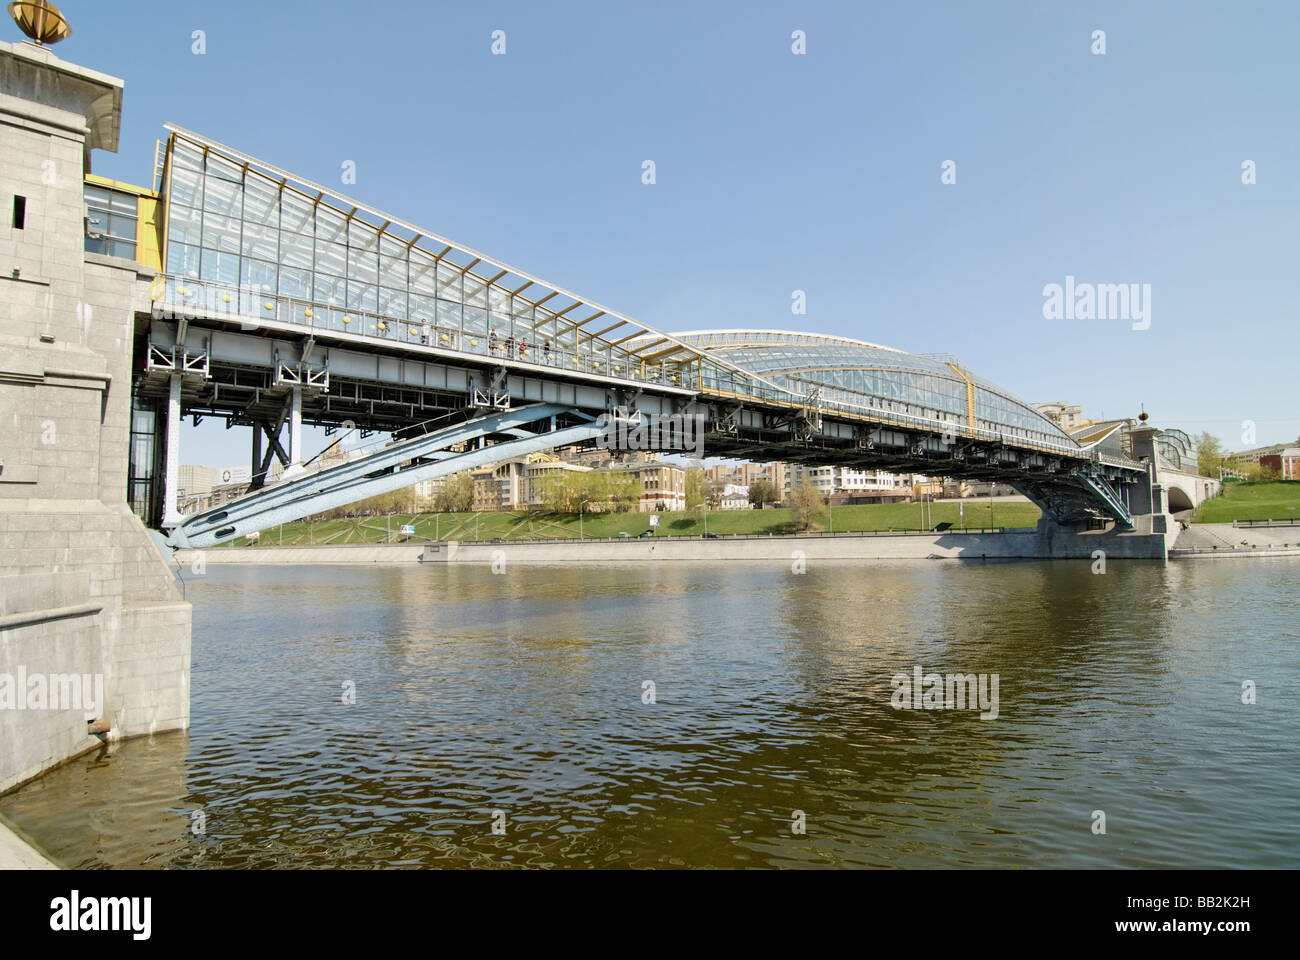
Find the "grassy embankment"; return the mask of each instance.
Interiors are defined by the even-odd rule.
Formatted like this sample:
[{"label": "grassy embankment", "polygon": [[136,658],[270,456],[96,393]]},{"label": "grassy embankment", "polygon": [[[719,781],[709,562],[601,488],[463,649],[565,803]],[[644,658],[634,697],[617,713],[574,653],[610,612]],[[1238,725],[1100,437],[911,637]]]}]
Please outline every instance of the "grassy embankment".
[{"label": "grassy embankment", "polygon": [[[257,546],[285,545],[379,543],[406,539],[505,540],[578,539],[580,525],[578,515],[534,512],[392,515],[386,528],[384,516],[289,524],[264,530]],[[833,532],[915,531],[921,529],[920,504],[880,504],[836,507],[833,511]],[[782,535],[796,532],[792,512],[787,509],[712,511],[707,516],[708,532],[720,535]],[[649,513],[586,513],[581,520],[581,533],[588,538],[617,537],[621,531],[633,536],[649,528]],[[957,503],[927,504],[927,514],[932,524],[950,523],[953,529],[991,527],[988,501],[965,501],[960,517]],[[1037,507],[1027,502],[995,502],[992,506],[992,523],[999,527],[1033,527],[1041,515]],[[659,536],[700,536],[706,527],[703,518],[696,512],[660,513]],[[831,526],[825,512],[813,531],[826,532]],[[397,534],[402,524],[414,525],[414,538]],[[250,546],[242,537],[231,546]]]},{"label": "grassy embankment", "polygon": [[1300,518],[1300,481],[1263,481],[1259,482],[1237,482],[1224,485],[1222,496],[1207,501],[1198,508],[1192,522],[1205,523],[1223,523],[1242,520],[1275,520]]}]

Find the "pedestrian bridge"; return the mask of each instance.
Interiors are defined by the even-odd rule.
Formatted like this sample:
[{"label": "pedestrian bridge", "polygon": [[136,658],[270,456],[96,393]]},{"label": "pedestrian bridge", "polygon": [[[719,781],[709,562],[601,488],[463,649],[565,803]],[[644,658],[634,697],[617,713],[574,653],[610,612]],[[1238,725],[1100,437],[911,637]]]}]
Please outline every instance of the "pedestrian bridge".
[{"label": "pedestrian bridge", "polygon": [[[154,423],[156,471],[133,461],[133,479],[150,493],[144,508],[178,546],[218,543],[341,504],[528,451],[594,440],[612,422],[654,425],[689,416],[702,425],[705,456],[827,464],[997,481],[1021,491],[1060,524],[1097,520],[1132,525],[1136,490],[1149,488],[1148,467],[1110,432],[1081,444],[1016,396],[977,375],[951,356],[913,354],[860,339],[793,331],[738,329],[667,333],[421,228],[195,133],[171,126],[158,171],[159,262],[148,315],[139,315],[134,397],[139,424]],[[176,510],[179,422],[185,416],[253,427],[252,491],[241,500],[185,519]],[[304,476],[300,429],[303,424],[392,434],[398,442],[366,459]],[[284,483],[263,490],[273,457],[286,467]]]}]

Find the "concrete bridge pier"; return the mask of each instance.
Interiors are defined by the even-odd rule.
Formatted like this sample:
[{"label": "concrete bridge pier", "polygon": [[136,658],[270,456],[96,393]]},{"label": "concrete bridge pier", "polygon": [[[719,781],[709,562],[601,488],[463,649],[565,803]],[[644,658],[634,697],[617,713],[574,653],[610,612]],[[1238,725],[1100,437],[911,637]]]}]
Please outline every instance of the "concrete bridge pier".
[{"label": "concrete bridge pier", "polygon": [[0,577],[0,794],[106,740],[188,727],[191,606],[183,601],[171,571],[127,501],[131,419],[132,350],[136,315],[149,310],[153,271],[130,259],[87,252],[84,182],[92,149],[117,150],[123,81],[58,59],[49,49],[29,43],[0,43],[0,204],[13,223],[0,232]]}]

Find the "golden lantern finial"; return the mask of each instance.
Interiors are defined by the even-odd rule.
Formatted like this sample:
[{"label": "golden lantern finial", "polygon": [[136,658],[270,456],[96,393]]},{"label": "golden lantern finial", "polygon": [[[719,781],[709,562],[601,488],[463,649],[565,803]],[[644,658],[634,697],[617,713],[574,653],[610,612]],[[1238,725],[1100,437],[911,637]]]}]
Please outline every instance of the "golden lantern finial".
[{"label": "golden lantern finial", "polygon": [[15,22],[24,33],[39,45],[55,43],[68,37],[72,31],[66,19],[54,5],[46,0],[14,0],[8,4],[8,12]]}]

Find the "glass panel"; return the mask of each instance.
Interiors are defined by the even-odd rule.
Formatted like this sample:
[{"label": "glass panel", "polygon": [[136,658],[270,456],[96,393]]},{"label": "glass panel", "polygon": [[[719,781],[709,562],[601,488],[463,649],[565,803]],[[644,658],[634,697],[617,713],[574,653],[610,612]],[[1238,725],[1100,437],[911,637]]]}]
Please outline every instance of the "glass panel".
[{"label": "glass panel", "polygon": [[438,262],[431,256],[417,249],[413,248],[410,253],[409,279],[411,291],[429,295],[437,295]]},{"label": "glass panel", "polygon": [[182,243],[199,244],[201,237],[202,213],[198,210],[172,204],[169,209],[170,217],[168,231],[168,240]]},{"label": "glass panel", "polygon": [[378,287],[371,285],[360,284],[349,281],[347,289],[347,305],[349,309],[377,312],[378,302]]},{"label": "glass panel", "polygon": [[345,304],[346,282],[343,278],[317,273],[314,278],[313,288],[315,301],[340,306]]},{"label": "glass panel", "polygon": [[108,233],[113,237],[130,240],[133,244],[136,236],[137,219],[133,216],[128,217],[120,214],[111,214],[108,219]]},{"label": "glass panel", "polygon": [[238,253],[240,249],[242,223],[239,219],[225,217],[212,213],[206,213],[203,220],[202,245],[207,248]]},{"label": "glass panel", "polygon": [[318,239],[316,243],[315,268],[318,273],[325,273],[339,277],[345,276],[347,267],[347,249],[343,244],[325,243]]},{"label": "glass panel", "polygon": [[407,261],[403,259],[396,259],[389,257],[381,256],[379,278],[381,284],[395,290],[400,290],[405,293],[407,282]]},{"label": "glass panel", "polygon": [[323,205],[317,206],[315,224],[317,240],[332,243],[346,243],[346,222],[343,215]]},{"label": "glass panel", "polygon": [[487,290],[489,310],[492,323],[501,325],[503,329],[509,329],[511,324],[510,309],[510,298],[508,292],[496,285],[492,285]]},{"label": "glass panel", "polygon": [[[409,315],[411,319],[420,320],[427,320],[431,322],[436,318],[437,302],[434,298],[416,294],[412,294],[410,298]],[[457,314],[457,324],[459,319],[459,314]]]},{"label": "glass panel", "polygon": [[484,309],[465,305],[464,310],[463,328],[467,333],[486,334],[488,330],[487,314]]},{"label": "glass panel", "polygon": [[169,242],[167,253],[167,272],[174,275],[195,279],[199,276],[200,253],[197,246],[173,242]]},{"label": "glass panel", "polygon": [[201,255],[202,264],[200,271],[200,279],[207,281],[234,285],[238,283],[240,278],[240,259],[235,253],[227,252],[221,252],[205,249]]},{"label": "glass panel", "polygon": [[312,269],[314,265],[314,256],[313,241],[311,237],[296,233],[288,232],[281,232],[280,237],[280,251],[279,258],[285,265],[307,269]]},{"label": "glass panel", "polygon": [[279,227],[279,192],[277,184],[262,176],[249,172],[245,179],[244,216],[246,220]]},{"label": "glass panel", "polygon": [[192,170],[203,170],[203,152],[201,147],[184,140],[177,139],[173,141],[172,162],[175,168],[186,168]]},{"label": "glass panel", "polygon": [[[439,326],[451,328],[460,328],[462,320],[462,308],[460,303],[453,303],[439,299],[436,303],[436,318]],[[412,299],[414,310],[414,295]]]},{"label": "glass panel", "polygon": [[376,229],[360,221],[354,219],[348,224],[348,246],[355,251],[377,252],[378,246],[378,233]]},{"label": "glass panel", "polygon": [[278,281],[276,264],[249,259],[242,259],[241,264],[241,272],[240,281],[244,286],[249,286],[260,293],[268,293],[273,292],[277,289]]},{"label": "glass panel", "polygon": [[285,190],[281,197],[281,215],[280,228],[284,231],[290,231],[307,236],[312,236],[316,231],[313,221],[312,204],[308,199],[293,191]]},{"label": "glass panel", "polygon": [[171,173],[170,199],[173,204],[178,203],[193,206],[201,206],[202,184],[202,176],[199,171],[176,168]]},{"label": "glass panel", "polygon": [[483,280],[467,273],[464,278],[464,302],[468,304],[485,310],[487,306],[487,286]]},{"label": "glass panel", "polygon": [[240,185],[208,176],[205,182],[204,197],[204,211],[235,217],[240,216],[241,194]]},{"label": "glass panel", "polygon": [[281,267],[279,273],[279,291],[282,295],[305,299],[310,299],[312,294],[312,274],[307,270]]},{"label": "glass panel", "polygon": [[348,253],[348,275],[350,279],[367,284],[377,284],[379,272],[377,251],[349,248]]},{"label": "glass panel", "polygon": [[206,174],[209,180],[216,179],[242,184],[243,178],[243,171],[239,165],[217,154],[209,152],[206,161]]},{"label": "glass panel", "polygon": [[379,299],[378,312],[382,315],[400,319],[407,319],[407,295],[405,290],[397,291],[382,287],[379,290]]},{"label": "glass panel", "polygon": [[[253,223],[245,222],[242,249],[244,255],[266,260],[276,260],[278,253],[280,232],[273,227],[263,226]],[[310,267],[310,254],[305,265]],[[310,239],[306,242],[310,245]]]}]

